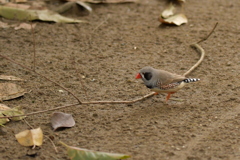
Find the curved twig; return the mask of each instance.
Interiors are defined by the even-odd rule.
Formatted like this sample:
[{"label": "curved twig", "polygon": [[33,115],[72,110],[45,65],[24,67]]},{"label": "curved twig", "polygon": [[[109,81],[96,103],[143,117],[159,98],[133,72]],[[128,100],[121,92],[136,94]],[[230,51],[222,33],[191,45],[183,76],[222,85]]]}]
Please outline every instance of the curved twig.
[{"label": "curved twig", "polygon": [[189,74],[196,68],[200,65],[203,60],[205,56],[205,52],[203,48],[198,44],[205,41],[212,35],[212,34],[216,28],[218,24],[218,22],[216,22],[212,30],[211,31],[206,37],[195,43],[190,45],[191,48],[195,49],[199,52],[200,52],[201,55],[200,58],[197,63],[190,68],[187,72],[182,75],[185,76]]},{"label": "curved twig", "polygon": [[197,63],[190,68],[187,72],[182,75],[185,76],[189,74],[196,68],[200,65],[203,60],[205,55],[205,51],[204,50],[199,44],[195,43],[196,44],[191,44],[190,47],[195,49],[196,48],[201,54],[201,56]]}]

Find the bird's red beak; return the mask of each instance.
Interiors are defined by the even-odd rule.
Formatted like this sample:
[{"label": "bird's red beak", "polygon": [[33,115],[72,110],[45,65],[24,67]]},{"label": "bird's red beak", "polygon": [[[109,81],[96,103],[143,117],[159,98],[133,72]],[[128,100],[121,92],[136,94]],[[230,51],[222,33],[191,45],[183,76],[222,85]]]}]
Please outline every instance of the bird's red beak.
[{"label": "bird's red beak", "polygon": [[141,73],[138,73],[135,78],[138,79],[142,78],[143,77],[139,74]]}]

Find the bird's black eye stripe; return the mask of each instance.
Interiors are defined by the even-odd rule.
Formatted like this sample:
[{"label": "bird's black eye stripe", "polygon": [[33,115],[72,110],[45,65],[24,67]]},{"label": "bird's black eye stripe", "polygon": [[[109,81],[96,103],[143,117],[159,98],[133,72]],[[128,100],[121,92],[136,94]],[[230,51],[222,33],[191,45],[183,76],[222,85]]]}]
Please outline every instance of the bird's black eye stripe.
[{"label": "bird's black eye stripe", "polygon": [[148,72],[144,72],[146,73],[143,73],[144,77],[146,80],[150,80],[152,77],[152,73]]}]

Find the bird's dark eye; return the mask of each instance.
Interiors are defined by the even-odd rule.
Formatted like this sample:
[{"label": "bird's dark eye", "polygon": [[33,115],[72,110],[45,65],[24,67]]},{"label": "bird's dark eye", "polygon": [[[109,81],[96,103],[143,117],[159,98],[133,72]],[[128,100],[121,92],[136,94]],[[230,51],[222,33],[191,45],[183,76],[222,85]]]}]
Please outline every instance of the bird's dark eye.
[{"label": "bird's dark eye", "polygon": [[152,73],[148,72],[144,72],[146,73],[143,73],[144,77],[146,80],[150,80],[152,77]]}]

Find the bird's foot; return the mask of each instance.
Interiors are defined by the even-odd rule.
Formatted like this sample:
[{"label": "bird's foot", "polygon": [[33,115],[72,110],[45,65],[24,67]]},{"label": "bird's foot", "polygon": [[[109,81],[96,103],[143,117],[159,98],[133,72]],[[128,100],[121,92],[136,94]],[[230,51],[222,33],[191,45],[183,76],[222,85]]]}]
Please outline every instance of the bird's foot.
[{"label": "bird's foot", "polygon": [[167,102],[170,98],[172,93],[173,94],[176,92],[169,92],[166,98],[165,104],[166,102],[167,104]]}]

